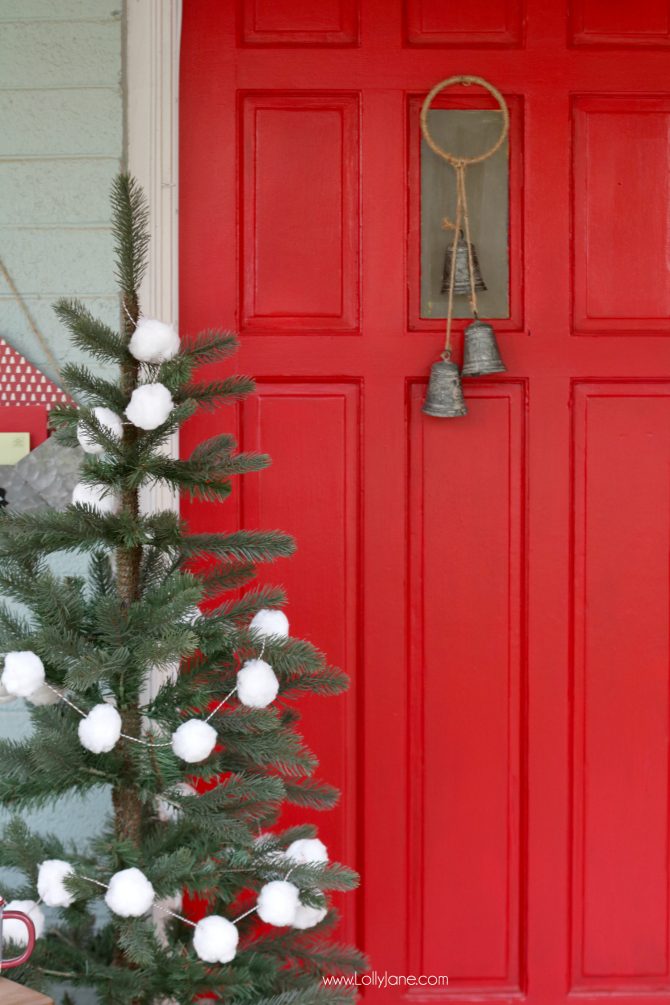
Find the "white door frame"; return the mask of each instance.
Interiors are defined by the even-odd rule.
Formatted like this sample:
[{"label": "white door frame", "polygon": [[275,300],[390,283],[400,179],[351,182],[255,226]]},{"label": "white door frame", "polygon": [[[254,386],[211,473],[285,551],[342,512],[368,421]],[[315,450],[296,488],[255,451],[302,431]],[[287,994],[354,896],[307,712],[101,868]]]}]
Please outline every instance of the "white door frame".
[{"label": "white door frame", "polygon": [[[127,168],[143,187],[149,201],[151,246],[148,270],[140,291],[140,301],[145,315],[178,325],[178,154],[179,70],[182,0],[126,0],[125,51],[125,86],[126,156]],[[178,510],[178,495],[166,485],[160,483],[141,492],[141,506],[144,512]],[[146,699],[156,695],[169,670],[155,668],[148,683]],[[178,436],[175,432],[167,447],[170,456],[179,456]]]},{"label": "white door frame", "polygon": [[[143,314],[178,324],[178,156],[179,70],[182,0],[126,0],[125,54],[126,76],[125,80],[127,165],[144,189],[150,205],[150,263],[140,293]],[[165,485],[158,485],[144,491],[142,502],[145,512],[178,508],[177,495]],[[170,442],[170,454],[178,457],[178,439],[176,434]]]}]

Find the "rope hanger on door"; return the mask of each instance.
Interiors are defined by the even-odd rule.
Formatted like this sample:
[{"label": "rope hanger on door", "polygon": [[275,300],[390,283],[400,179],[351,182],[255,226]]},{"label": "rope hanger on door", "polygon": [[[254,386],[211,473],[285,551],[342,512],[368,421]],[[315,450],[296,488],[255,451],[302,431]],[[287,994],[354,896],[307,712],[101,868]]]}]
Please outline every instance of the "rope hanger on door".
[{"label": "rope hanger on door", "polygon": [[[468,275],[470,287],[470,306],[474,318],[478,319],[478,310],[472,249],[470,222],[468,210],[466,180],[466,170],[469,165],[482,162],[491,157],[502,147],[509,130],[509,109],[501,92],[481,76],[455,75],[440,82],[433,87],[424,100],[420,115],[421,130],[428,146],[454,168],[456,176],[456,207],[455,222],[444,220],[445,229],[453,229],[454,234],[451,251],[451,265],[448,298],[445,342],[443,358],[449,359],[451,355],[451,337],[456,257],[459,235],[464,228],[468,259]],[[489,92],[498,103],[501,116],[501,129],[495,144],[481,154],[469,157],[457,156],[442,148],[431,135],[428,124],[428,112],[435,97],[446,88],[458,85],[466,86],[479,85]]]},{"label": "rope hanger on door", "polygon": [[[467,197],[466,172],[468,166],[488,159],[501,149],[509,130],[509,111],[502,94],[485,79],[477,76],[455,75],[436,84],[425,97],[420,114],[420,126],[426,142],[431,150],[453,167],[456,177],[456,206],[455,221],[445,220],[442,225],[447,229],[453,229],[453,240],[451,245],[446,326],[444,347],[439,360],[433,364],[422,410],[426,415],[441,418],[449,418],[467,415],[467,408],[461,384],[461,373],[456,363],[451,360],[453,309],[457,264],[462,258],[465,244],[470,307],[474,320],[465,328],[463,375],[474,376],[504,372],[506,368],[500,356],[493,328],[490,324],[479,320],[477,297],[477,281],[480,289],[485,289],[480,275],[473,248]],[[496,142],[483,153],[470,157],[458,156],[442,148],[431,135],[428,123],[428,114],[432,101],[442,90],[455,85],[479,85],[491,94],[498,103],[501,116],[501,128]]]}]

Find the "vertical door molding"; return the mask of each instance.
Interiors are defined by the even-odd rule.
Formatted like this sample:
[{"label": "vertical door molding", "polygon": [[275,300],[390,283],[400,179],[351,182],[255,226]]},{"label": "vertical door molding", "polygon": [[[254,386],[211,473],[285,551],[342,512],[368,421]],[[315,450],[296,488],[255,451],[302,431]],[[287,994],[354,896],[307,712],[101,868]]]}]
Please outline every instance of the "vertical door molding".
[{"label": "vertical door molding", "polygon": [[[126,39],[126,126],[128,170],[136,177],[145,190],[150,206],[150,262],[140,293],[144,314],[177,324],[178,318],[178,148],[179,64],[182,11],[182,0],[127,0]],[[150,511],[179,508],[177,495],[165,485],[157,485],[143,492],[143,509]],[[168,444],[171,456],[178,456],[178,440],[176,434]]]},{"label": "vertical door molding", "polygon": [[[178,136],[180,43],[182,16],[182,0],[127,0],[125,50],[126,152],[127,167],[144,188],[150,207],[150,228],[151,244],[148,270],[140,291],[141,305],[146,315],[177,324],[178,319]],[[179,509],[178,494],[163,483],[141,491],[141,506],[144,512]],[[147,686],[147,697],[154,697],[165,677],[165,670],[156,668]],[[178,433],[174,433],[166,448],[170,456],[179,457]]]}]

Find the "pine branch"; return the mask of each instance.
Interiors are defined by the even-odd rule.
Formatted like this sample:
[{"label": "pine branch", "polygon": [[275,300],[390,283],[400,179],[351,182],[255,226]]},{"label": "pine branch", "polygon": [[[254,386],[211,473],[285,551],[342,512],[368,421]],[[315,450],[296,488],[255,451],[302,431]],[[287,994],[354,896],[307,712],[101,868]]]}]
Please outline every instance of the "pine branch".
[{"label": "pine branch", "polygon": [[127,397],[119,385],[95,375],[91,370],[84,366],[70,363],[65,365],[61,371],[63,383],[75,399],[81,399],[93,406],[103,406],[110,407],[118,413],[122,414],[127,404]]},{"label": "pine branch", "polygon": [[230,534],[191,534],[181,544],[182,559],[186,560],[205,555],[220,556],[248,562],[271,561],[280,557],[289,557],[295,550],[295,544],[291,537],[278,531],[240,531]]},{"label": "pine branch", "polygon": [[333,809],[339,802],[340,794],[338,790],[332,786],[314,779],[304,779],[297,783],[287,778],[285,782],[286,800],[296,806],[321,811]]},{"label": "pine branch", "polygon": [[115,180],[112,187],[111,201],[112,205],[112,225],[115,245],[116,267],[117,278],[122,292],[125,297],[134,302],[147,268],[149,243],[149,209],[143,191],[134,178],[127,174],[120,174]]},{"label": "pine branch", "polygon": [[192,401],[186,401],[175,406],[164,423],[155,430],[143,431],[138,435],[134,454],[131,459],[134,463],[141,464],[148,458],[155,456],[156,450],[168,441],[171,435],[181,427],[197,410],[197,404]]},{"label": "pine branch", "polygon": [[204,595],[209,598],[219,597],[221,593],[241,587],[245,585],[254,578],[256,572],[254,563],[235,559],[230,559],[218,563],[208,570],[201,573],[200,580],[203,587]]},{"label": "pine branch", "polygon": [[187,340],[182,347],[180,356],[193,367],[216,362],[228,358],[237,351],[239,344],[237,337],[233,332],[215,329],[208,329]]},{"label": "pine branch", "polygon": [[279,608],[285,605],[287,598],[284,590],[280,587],[266,585],[257,589],[247,591],[240,600],[222,602],[215,608],[216,618],[242,625],[247,623],[260,609],[268,609]]},{"label": "pine branch", "polygon": [[252,394],[255,389],[255,383],[251,378],[237,375],[228,378],[207,383],[189,383],[182,388],[177,397],[178,401],[193,400],[201,407],[214,409],[223,404],[232,404],[242,400]]},{"label": "pine branch", "polygon": [[94,317],[80,300],[63,298],[56,302],[53,309],[59,319],[70,331],[72,345],[105,363],[122,363],[128,359],[128,350],[120,336],[105,324]]}]

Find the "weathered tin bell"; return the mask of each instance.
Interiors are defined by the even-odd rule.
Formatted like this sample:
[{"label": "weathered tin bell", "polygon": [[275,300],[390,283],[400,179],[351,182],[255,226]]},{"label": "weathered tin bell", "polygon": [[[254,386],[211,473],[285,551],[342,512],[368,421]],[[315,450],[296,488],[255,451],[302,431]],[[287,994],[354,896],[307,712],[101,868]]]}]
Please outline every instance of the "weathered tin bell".
[{"label": "weathered tin bell", "polygon": [[459,417],[467,414],[467,409],[463,396],[458,365],[451,361],[447,353],[443,353],[441,359],[432,364],[429,382],[422,410],[424,414],[436,417]]},{"label": "weathered tin bell", "polygon": [[465,376],[479,376],[497,373],[506,372],[506,367],[501,357],[493,327],[477,318],[466,327],[464,335],[464,353],[462,373]]},{"label": "weathered tin bell", "polygon": [[[469,265],[468,246],[462,231],[460,230],[456,246],[453,293],[456,295],[471,294],[471,287],[469,273]],[[471,244],[473,274],[475,291],[485,291],[487,288],[482,277],[474,244]],[[452,245],[450,244],[446,251],[441,294],[448,294],[450,286],[452,255]]]}]

